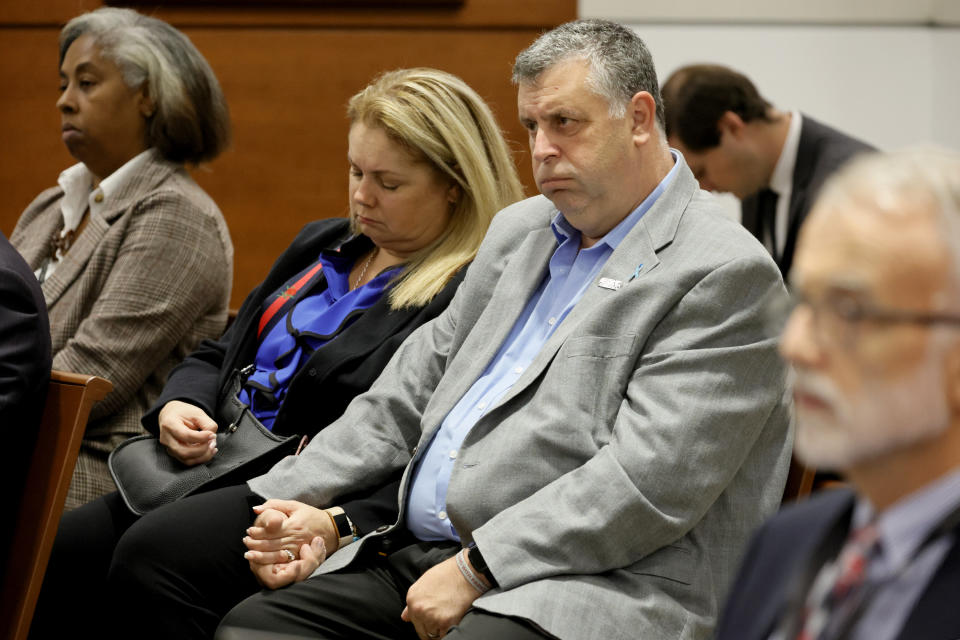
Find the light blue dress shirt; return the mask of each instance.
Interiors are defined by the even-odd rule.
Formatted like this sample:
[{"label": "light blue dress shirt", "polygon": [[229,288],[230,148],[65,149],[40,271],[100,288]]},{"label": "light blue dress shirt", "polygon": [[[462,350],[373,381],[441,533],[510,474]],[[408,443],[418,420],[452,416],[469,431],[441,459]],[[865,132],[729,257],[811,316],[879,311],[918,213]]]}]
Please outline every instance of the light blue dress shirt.
[{"label": "light blue dress shirt", "polygon": [[406,514],[406,526],[419,539],[428,541],[449,540],[459,541],[459,536],[446,514],[446,496],[450,478],[461,444],[475,424],[511,387],[531,363],[552,334],[597,276],[602,267],[621,241],[656,201],[673,178],[677,170],[676,161],[674,167],[647,198],[612,230],[590,248],[580,249],[581,235],[559,212],[552,222],[552,228],[559,245],[550,259],[548,272],[528,302],[499,351],[481,375],[446,417],[418,463],[412,480]]}]

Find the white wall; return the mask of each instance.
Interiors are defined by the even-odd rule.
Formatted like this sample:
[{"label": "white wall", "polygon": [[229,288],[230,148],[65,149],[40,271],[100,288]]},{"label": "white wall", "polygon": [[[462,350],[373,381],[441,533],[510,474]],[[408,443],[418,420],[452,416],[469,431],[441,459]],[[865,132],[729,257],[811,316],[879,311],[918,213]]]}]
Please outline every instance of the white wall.
[{"label": "white wall", "polygon": [[[930,138],[941,144],[960,149],[960,28],[936,30],[933,36],[933,114]],[[960,14],[960,1],[957,5]]]},{"label": "white wall", "polygon": [[800,1],[765,0],[580,0],[579,11],[582,17],[607,17],[632,26],[648,42],[662,80],[680,65],[697,62],[714,62],[731,66],[751,77],[767,100],[782,108],[795,108],[886,150],[912,144],[933,142],[960,149],[960,3],[956,0],[814,0]]}]

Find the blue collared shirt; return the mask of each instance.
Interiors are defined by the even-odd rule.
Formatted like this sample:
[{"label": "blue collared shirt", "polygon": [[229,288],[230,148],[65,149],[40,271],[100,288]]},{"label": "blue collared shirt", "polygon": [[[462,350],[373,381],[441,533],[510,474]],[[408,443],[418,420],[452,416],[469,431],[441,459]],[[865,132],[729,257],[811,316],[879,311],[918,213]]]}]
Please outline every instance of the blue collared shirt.
[{"label": "blue collared shirt", "polygon": [[501,399],[532,362],[548,339],[579,300],[618,245],[656,201],[673,178],[677,170],[676,161],[674,167],[647,198],[616,226],[590,248],[580,249],[581,235],[559,212],[551,224],[558,246],[549,262],[548,271],[540,285],[531,297],[496,355],[481,375],[445,418],[418,464],[412,480],[406,514],[406,526],[420,540],[460,540],[459,536],[447,517],[446,498],[450,477],[461,445],[472,428],[494,404]]}]

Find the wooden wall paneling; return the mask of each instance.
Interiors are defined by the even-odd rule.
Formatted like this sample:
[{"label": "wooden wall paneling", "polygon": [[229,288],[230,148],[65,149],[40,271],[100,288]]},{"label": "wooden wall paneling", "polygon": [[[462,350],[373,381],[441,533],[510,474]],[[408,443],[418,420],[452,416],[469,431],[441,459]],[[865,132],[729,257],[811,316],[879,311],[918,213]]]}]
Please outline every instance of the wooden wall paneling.
[{"label": "wooden wall paneling", "polygon": [[55,185],[59,172],[75,162],[66,150],[61,140],[59,115],[54,105],[58,97],[57,40],[59,28],[25,28],[21,29],[0,29],[0,76],[5,79],[4,88],[0,93],[0,120],[4,125],[3,143],[0,147],[0,192],[3,196],[0,206],[0,230],[9,236],[21,212],[41,190]]},{"label": "wooden wall paneling", "polygon": [[104,4],[99,0],[35,0],[31,1],[13,0],[4,0],[0,5],[0,25],[13,25],[18,27],[26,25],[43,25],[52,26],[61,25],[73,17],[87,11],[92,10]]},{"label": "wooden wall paneling", "polygon": [[275,26],[330,26],[362,28],[416,28],[425,27],[451,29],[470,27],[529,28],[539,29],[548,28],[576,18],[576,0],[466,0],[459,6],[425,6],[399,2],[392,6],[356,5],[348,0],[334,4],[300,2],[295,4],[266,0],[258,2],[239,2],[230,7],[226,1],[213,8],[196,1],[193,6],[183,2],[169,4],[119,0],[112,4],[137,6],[139,10],[162,18],[180,26],[218,26],[226,24],[252,27]]}]

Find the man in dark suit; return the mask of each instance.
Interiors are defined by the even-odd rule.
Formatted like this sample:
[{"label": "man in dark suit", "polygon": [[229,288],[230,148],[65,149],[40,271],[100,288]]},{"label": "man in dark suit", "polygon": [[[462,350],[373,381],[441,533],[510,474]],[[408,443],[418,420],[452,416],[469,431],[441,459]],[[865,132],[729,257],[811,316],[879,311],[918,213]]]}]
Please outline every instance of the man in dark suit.
[{"label": "man in dark suit", "polygon": [[749,547],[721,619],[717,640],[799,639],[944,640],[960,638],[960,543],[960,187],[960,154],[928,150],[887,155],[871,154],[850,164],[829,180],[799,238],[794,274],[799,297],[781,340],[781,352],[795,369],[794,397],[798,420],[795,452],[805,463],[842,472],[853,488],[828,491],[782,511],[762,527]]},{"label": "man in dark suit", "polygon": [[692,65],[676,70],[662,88],[666,117],[666,130],[670,144],[683,153],[703,189],[732,193],[742,200],[742,222],[771,252],[786,279],[792,262],[797,233],[825,179],[855,154],[872,149],[869,145],[794,111],[779,111],[763,98],[749,79],[736,71],[719,65]]},{"label": "man in dark suit", "polygon": [[[2,466],[3,474],[2,484],[8,497],[5,507],[8,513],[16,513],[23,493],[30,456],[36,444],[37,427],[45,398],[51,367],[51,342],[45,302],[37,279],[18,252],[11,246],[5,235],[0,232],[0,428],[3,434],[6,455]],[[12,526],[0,527],[0,558],[6,559]]]}]

